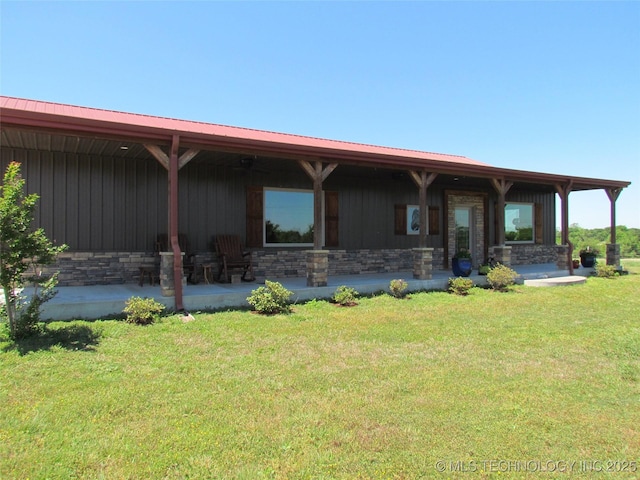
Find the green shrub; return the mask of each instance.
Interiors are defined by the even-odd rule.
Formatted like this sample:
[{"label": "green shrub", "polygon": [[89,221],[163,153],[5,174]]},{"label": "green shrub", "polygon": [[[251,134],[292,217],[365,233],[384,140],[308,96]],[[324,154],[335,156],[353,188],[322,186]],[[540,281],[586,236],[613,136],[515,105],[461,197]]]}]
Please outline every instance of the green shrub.
[{"label": "green shrub", "polygon": [[357,304],[356,300],[359,294],[356,290],[350,287],[344,286],[339,286],[336,290],[333,296],[333,301],[343,306],[353,306]]},{"label": "green shrub", "polygon": [[397,298],[402,298],[406,295],[406,291],[408,287],[408,283],[402,279],[392,279],[389,287],[393,296]]},{"label": "green shrub", "polygon": [[125,309],[122,311],[127,314],[126,321],[130,323],[141,325],[146,325],[151,324],[158,320],[160,314],[165,308],[163,305],[151,298],[132,297],[125,302]]},{"label": "green shrub", "polygon": [[492,289],[499,291],[506,291],[514,284],[518,274],[512,269],[502,264],[498,264],[491,269],[487,275],[487,280]]},{"label": "green shrub", "polygon": [[250,296],[247,297],[247,301],[258,313],[265,314],[290,313],[291,309],[289,303],[289,299],[294,294],[278,282],[273,282],[266,279],[265,285],[252,291]]},{"label": "green shrub", "polygon": [[449,292],[454,294],[463,296],[468,294],[470,290],[473,286],[473,282],[471,279],[464,277],[449,278]]},{"label": "green shrub", "polygon": [[619,273],[616,266],[611,265],[607,265],[603,263],[598,262],[595,266],[595,271],[597,276],[603,278],[613,278]]}]

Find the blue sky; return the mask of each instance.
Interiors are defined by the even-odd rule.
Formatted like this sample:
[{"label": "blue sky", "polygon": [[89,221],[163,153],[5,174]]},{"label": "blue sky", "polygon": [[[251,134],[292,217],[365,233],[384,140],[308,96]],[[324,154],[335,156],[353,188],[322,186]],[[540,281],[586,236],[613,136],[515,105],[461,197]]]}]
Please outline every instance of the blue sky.
[{"label": "blue sky", "polygon": [[[617,200],[617,223],[640,229],[640,1],[509,2],[337,2],[216,2],[212,1],[176,2],[41,2],[0,0],[0,92],[5,95],[389,146],[463,155],[501,167],[634,182]],[[570,194],[570,222],[589,228],[609,226],[609,203],[605,191]]]}]

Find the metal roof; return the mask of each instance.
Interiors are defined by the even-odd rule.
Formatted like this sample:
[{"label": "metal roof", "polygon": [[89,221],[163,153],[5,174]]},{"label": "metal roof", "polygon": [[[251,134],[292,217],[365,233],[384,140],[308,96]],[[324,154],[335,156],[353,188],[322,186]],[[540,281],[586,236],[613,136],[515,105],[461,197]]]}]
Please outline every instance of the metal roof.
[{"label": "metal roof", "polygon": [[64,134],[85,135],[167,145],[175,134],[180,137],[180,145],[234,152],[252,153],[287,158],[304,158],[335,162],[393,168],[424,169],[437,173],[458,174],[483,178],[501,178],[529,183],[558,184],[572,183],[574,190],[609,188],[626,188],[631,182],[577,177],[499,168],[462,156],[428,152],[348,142],[201,122],[122,112],[4,96],[0,96],[0,126],[33,129]]}]

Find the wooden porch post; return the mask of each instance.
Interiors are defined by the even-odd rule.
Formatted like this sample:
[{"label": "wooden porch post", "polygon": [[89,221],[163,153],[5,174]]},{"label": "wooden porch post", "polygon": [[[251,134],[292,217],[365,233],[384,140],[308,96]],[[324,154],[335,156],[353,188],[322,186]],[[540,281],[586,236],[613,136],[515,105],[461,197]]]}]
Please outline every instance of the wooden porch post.
[{"label": "wooden porch post", "polygon": [[574,272],[572,260],[573,246],[569,239],[569,195],[572,189],[573,182],[571,180],[566,184],[556,184],[555,187],[561,201],[561,234],[562,244],[568,246],[567,257],[567,261],[570,273],[572,276]]},{"label": "wooden porch post", "polygon": [[313,250],[307,252],[307,286],[314,287],[326,286],[328,283],[328,251],[322,250],[323,244],[322,191],[322,184],[337,166],[337,163],[331,164],[324,168],[321,161],[315,161],[313,165],[304,159],[297,162],[313,182],[314,190],[314,245]]},{"label": "wooden porch post", "polygon": [[496,179],[492,178],[491,182],[498,195],[497,209],[496,214],[497,231],[496,244],[499,246],[505,246],[505,216],[506,194],[512,186],[514,182],[509,182],[504,179]]},{"label": "wooden porch post", "polygon": [[611,189],[606,189],[606,193],[610,201],[610,221],[611,219],[610,228],[610,243],[615,245],[616,241],[616,202],[622,190],[621,188],[609,188]]},{"label": "wooden porch post", "polygon": [[184,310],[183,302],[182,279],[183,275],[182,254],[180,250],[178,229],[179,224],[178,219],[179,204],[178,191],[178,171],[198,154],[199,150],[190,149],[180,156],[178,156],[180,139],[178,135],[173,135],[170,150],[170,155],[167,155],[159,146],[155,145],[145,144],[145,148],[168,170],[168,227],[170,244],[169,248],[173,255],[173,278],[175,297],[175,308],[178,312]]},{"label": "wooden porch post", "polygon": [[427,192],[428,188],[433,182],[437,176],[437,173],[429,173],[425,170],[418,171],[410,171],[408,172],[413,181],[419,189],[419,247],[413,250],[414,261],[413,272],[414,279],[426,280],[432,278],[433,260],[433,248],[427,248],[428,220]]},{"label": "wooden porch post", "polygon": [[321,250],[323,245],[322,214],[322,185],[324,181],[335,169],[338,164],[336,163],[331,164],[324,168],[321,161],[315,161],[313,167],[309,161],[302,160],[297,161],[301,167],[313,182],[314,192],[314,250]]},{"label": "wooden porch post", "polygon": [[419,248],[426,248],[427,246],[428,219],[427,196],[427,189],[434,181],[438,174],[436,173],[427,173],[425,169],[419,172],[413,171],[409,171],[409,174],[419,190],[419,208],[420,216],[419,220],[420,224],[419,237]]},{"label": "wooden porch post", "polygon": [[607,265],[620,266],[620,249],[616,242],[616,202],[623,188],[610,188],[605,190],[610,201],[610,226],[610,244],[607,245],[606,260]]},{"label": "wooden porch post", "polygon": [[170,154],[169,169],[169,236],[171,244],[171,249],[173,253],[173,265],[175,296],[175,308],[178,312],[184,310],[183,303],[182,278],[183,277],[182,258],[178,237],[178,213],[179,209],[178,188],[178,179],[179,161],[178,157],[180,140],[178,135],[173,135]]}]

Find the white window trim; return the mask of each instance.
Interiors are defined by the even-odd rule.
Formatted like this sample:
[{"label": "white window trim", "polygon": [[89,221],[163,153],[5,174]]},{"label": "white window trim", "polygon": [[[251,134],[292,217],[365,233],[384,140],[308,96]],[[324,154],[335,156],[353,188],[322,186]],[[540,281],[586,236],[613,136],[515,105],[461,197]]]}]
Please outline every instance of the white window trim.
[{"label": "white window trim", "polygon": [[[314,193],[313,190],[305,189],[275,188],[277,187],[264,187],[263,190],[263,247],[268,248],[280,248],[284,247],[291,248],[306,248],[313,247],[315,243],[267,243],[266,238],[267,233],[266,228],[267,217],[266,215],[267,203],[266,196],[268,191],[299,193],[310,193],[313,198]],[[324,246],[326,237],[325,220],[325,196],[323,190],[322,195],[322,225],[323,239],[322,243]],[[312,218],[313,216],[313,210],[312,212]]]},{"label": "white window trim", "polygon": [[[508,204],[509,205],[526,205],[531,206],[532,212],[532,240],[505,240],[505,244],[509,244],[518,245],[535,244],[536,233],[535,228],[535,203],[531,202],[512,202],[508,201],[510,202],[505,202],[505,211]],[[506,220],[504,230],[505,238],[507,233],[506,226]],[[506,212],[504,212],[505,216],[506,218]]]}]

